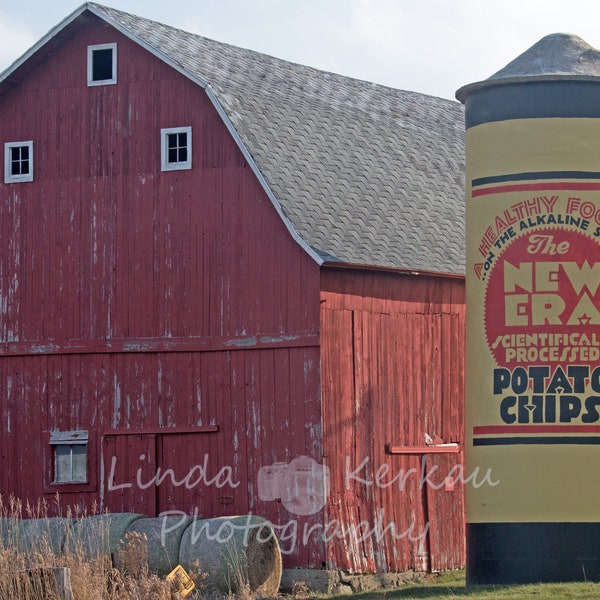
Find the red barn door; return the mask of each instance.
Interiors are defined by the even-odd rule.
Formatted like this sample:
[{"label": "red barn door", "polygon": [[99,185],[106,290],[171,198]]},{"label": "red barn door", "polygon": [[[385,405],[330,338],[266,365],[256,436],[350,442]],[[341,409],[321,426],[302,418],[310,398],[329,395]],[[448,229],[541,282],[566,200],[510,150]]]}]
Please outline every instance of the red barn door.
[{"label": "red barn door", "polygon": [[117,435],[105,435],[102,439],[102,462],[104,473],[102,480],[102,509],[111,512],[136,512],[150,516],[154,516],[156,512],[156,486],[147,484],[156,476],[156,434],[119,434]]}]

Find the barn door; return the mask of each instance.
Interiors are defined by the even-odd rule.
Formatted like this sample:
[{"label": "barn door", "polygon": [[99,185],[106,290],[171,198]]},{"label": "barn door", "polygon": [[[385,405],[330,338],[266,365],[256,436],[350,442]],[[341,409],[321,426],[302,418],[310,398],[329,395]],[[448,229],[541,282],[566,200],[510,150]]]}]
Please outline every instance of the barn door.
[{"label": "barn door", "polygon": [[431,571],[438,571],[456,569],[464,565],[465,548],[464,527],[464,487],[462,473],[457,467],[462,464],[462,454],[430,454],[426,456],[426,467],[425,471],[435,473],[433,477],[435,484],[425,486],[427,496],[426,505],[429,528],[429,554]]},{"label": "barn door", "polygon": [[[381,552],[389,553],[385,563],[378,563],[377,568],[406,568],[410,565],[417,570],[442,570],[460,567],[464,558],[464,535],[461,472],[462,459],[458,446],[435,448],[433,444],[455,443],[458,438],[456,407],[458,396],[453,371],[459,369],[458,357],[452,357],[452,326],[447,315],[402,313],[390,314],[355,311],[353,318],[354,420],[370,424],[353,442],[357,465],[361,457],[367,456],[376,469],[384,464],[394,475],[408,474],[400,486],[372,486],[362,503],[356,501],[362,515],[371,510],[371,522],[377,518],[376,509],[384,510],[388,523],[394,523],[402,532],[412,525],[414,534],[392,541],[383,540]],[[384,442],[389,442],[387,454],[383,454]]]},{"label": "barn door", "polygon": [[160,466],[160,481],[157,490],[157,512],[178,511],[204,518],[229,514],[233,511],[243,510],[239,504],[238,484],[229,473],[229,465],[220,462],[214,437],[200,433],[181,433],[160,436],[157,446],[157,461]]},{"label": "barn door", "polygon": [[102,496],[102,509],[112,512],[135,512],[150,516],[156,516],[156,488],[155,483],[157,470],[156,451],[156,434],[118,434],[102,436],[102,463],[103,467]]}]

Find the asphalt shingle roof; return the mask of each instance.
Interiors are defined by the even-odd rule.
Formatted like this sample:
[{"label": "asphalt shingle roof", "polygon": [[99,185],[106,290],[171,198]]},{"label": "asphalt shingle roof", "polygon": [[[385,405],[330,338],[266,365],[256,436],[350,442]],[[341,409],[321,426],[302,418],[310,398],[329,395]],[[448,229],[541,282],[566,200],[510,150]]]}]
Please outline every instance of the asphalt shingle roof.
[{"label": "asphalt shingle roof", "polygon": [[177,65],[192,77],[207,82],[287,217],[301,238],[325,260],[364,265],[464,275],[464,129],[463,106],[457,102],[395,89],[325,72],[201,37],[153,21],[89,2],[86,6],[100,17],[119,25],[120,29]]}]

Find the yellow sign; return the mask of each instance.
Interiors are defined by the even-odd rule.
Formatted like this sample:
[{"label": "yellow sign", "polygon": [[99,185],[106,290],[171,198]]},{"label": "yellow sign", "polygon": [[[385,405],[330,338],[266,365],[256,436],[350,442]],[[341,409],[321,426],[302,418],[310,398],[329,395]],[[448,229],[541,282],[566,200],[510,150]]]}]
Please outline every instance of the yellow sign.
[{"label": "yellow sign", "polygon": [[178,564],[166,577],[166,579],[173,582],[177,586],[179,594],[183,597],[185,597],[191,593],[195,589],[195,584],[182,566]]},{"label": "yellow sign", "polygon": [[468,128],[467,135],[467,442],[467,473],[491,470],[489,481],[481,487],[467,486],[467,518],[469,523],[526,522],[600,522],[600,478],[594,472],[600,456],[600,124],[597,119],[538,119],[493,122]]}]

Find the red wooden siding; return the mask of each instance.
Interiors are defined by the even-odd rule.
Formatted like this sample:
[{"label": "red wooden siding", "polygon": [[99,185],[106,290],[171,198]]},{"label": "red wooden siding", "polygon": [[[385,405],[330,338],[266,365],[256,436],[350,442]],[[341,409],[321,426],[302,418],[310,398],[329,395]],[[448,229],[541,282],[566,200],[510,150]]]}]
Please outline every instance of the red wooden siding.
[{"label": "red wooden siding", "polygon": [[[332,472],[332,486],[325,519],[346,534],[327,543],[327,562],[331,567],[366,572],[457,568],[464,564],[463,488],[460,482],[444,484],[447,475],[457,475],[462,464],[463,419],[464,283],[459,279],[425,276],[413,276],[344,269],[323,269],[322,274],[321,313],[321,356],[325,462]],[[426,434],[437,443],[458,443],[451,453],[439,454],[426,445]],[[388,444],[394,454],[385,451]]]},{"label": "red wooden siding", "polygon": [[[252,512],[270,518],[279,533],[285,567],[334,568],[362,572],[452,568],[464,563],[462,486],[449,483],[438,490],[420,480],[423,467],[437,484],[462,459],[463,415],[464,288],[459,279],[320,267],[295,243],[203,90],[97,19],[89,18],[67,27],[49,58],[14,74],[15,86],[0,96],[0,142],[33,140],[35,182],[0,186],[0,453],[5,467],[0,474],[0,491],[33,501],[61,494],[57,514],[68,505],[143,512],[149,515],[172,509],[204,517]],[[327,507],[313,515],[294,515],[278,501],[261,499],[258,487],[259,469],[277,462],[289,463],[304,455],[330,468],[331,486]],[[89,430],[88,483],[72,485],[53,485],[50,433],[56,431]],[[185,126],[193,128],[193,169],[188,171],[160,172],[160,128]],[[87,45],[118,43],[118,85],[86,87]],[[437,441],[459,444],[456,454],[406,453],[406,448],[424,448],[426,433]]]},{"label": "red wooden siding", "polygon": [[[305,280],[318,278],[318,268],[292,240],[203,90],[112,30],[94,28],[66,44],[50,60],[28,76],[16,90],[0,99],[2,141],[34,140],[35,183],[3,185],[2,238],[8,246],[2,256],[6,301],[3,341],[219,336],[315,331],[316,303],[298,301],[317,292],[318,281],[305,291]],[[160,128],[180,125],[193,126],[194,170],[160,173]],[[88,88],[85,84],[87,45],[106,40],[119,42],[119,84]]]},{"label": "red wooden siding", "polygon": [[[15,73],[18,85],[0,97],[0,142],[34,140],[35,182],[0,186],[0,447],[4,468],[0,476],[0,491],[34,501],[61,491],[61,503],[90,507],[95,500],[110,510],[137,510],[152,515],[164,510],[198,511],[200,517],[251,512],[285,524],[289,518],[278,503],[259,500],[256,481],[260,467],[306,455],[322,461],[319,350],[319,268],[293,240],[203,90],[106,25],[92,20],[87,26],[71,26],[52,56],[22,77]],[[52,485],[51,430],[89,430],[89,483],[82,485]],[[193,170],[160,172],[160,128],[193,127]],[[85,81],[88,44],[118,43],[118,84],[88,88]],[[322,566],[322,542],[293,547],[284,566]],[[142,489],[136,481],[149,482],[158,470],[173,469],[176,480]],[[208,475],[194,486],[177,485],[192,469],[205,464]],[[205,484],[226,467],[237,486]],[[114,465],[111,490],[107,481]]]}]

